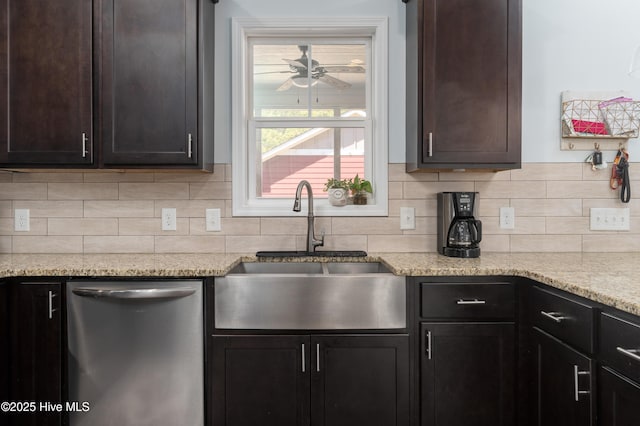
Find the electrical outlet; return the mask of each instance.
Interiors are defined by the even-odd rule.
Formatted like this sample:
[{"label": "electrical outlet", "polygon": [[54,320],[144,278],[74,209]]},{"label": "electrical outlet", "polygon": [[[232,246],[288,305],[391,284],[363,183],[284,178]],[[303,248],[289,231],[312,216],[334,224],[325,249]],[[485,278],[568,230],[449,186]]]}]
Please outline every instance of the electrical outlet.
[{"label": "electrical outlet", "polygon": [[415,208],[411,207],[400,207],[400,230],[410,230],[415,229]]},{"label": "electrical outlet", "polygon": [[500,229],[515,229],[515,211],[513,207],[500,207]]},{"label": "electrical outlet", "polygon": [[161,218],[162,222],[162,231],[174,231],[177,229],[176,220],[176,208],[162,208]]},{"label": "electrical outlet", "polygon": [[206,231],[221,231],[221,214],[220,209],[206,209]]},{"label": "electrical outlet", "polygon": [[14,230],[18,232],[23,232],[30,231],[30,209],[15,209],[14,214]]},{"label": "electrical outlet", "polygon": [[629,208],[590,208],[590,230],[609,230],[626,231],[630,230],[630,215]]}]

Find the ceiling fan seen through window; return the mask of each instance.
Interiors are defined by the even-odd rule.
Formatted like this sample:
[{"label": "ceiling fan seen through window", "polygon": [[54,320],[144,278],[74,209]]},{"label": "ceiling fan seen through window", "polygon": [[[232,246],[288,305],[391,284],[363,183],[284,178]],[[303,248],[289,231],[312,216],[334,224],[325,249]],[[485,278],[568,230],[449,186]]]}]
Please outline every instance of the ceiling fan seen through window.
[{"label": "ceiling fan seen through window", "polygon": [[289,65],[289,70],[283,71],[273,71],[257,73],[255,74],[293,74],[276,89],[278,91],[285,91],[289,89],[293,86],[304,88],[308,88],[310,78],[312,87],[316,85],[320,82],[327,84],[339,90],[344,90],[350,88],[351,84],[328,74],[337,73],[365,73],[365,68],[359,65],[333,65],[323,66],[317,61],[313,59],[310,62],[307,53],[310,47],[306,45],[298,45],[301,54],[300,58],[294,59],[281,59]]}]

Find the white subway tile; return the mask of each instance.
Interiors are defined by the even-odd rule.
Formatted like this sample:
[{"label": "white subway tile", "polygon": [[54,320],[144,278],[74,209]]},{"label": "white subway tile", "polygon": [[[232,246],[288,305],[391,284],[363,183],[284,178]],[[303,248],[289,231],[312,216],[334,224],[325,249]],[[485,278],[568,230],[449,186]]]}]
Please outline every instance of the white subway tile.
[{"label": "white subway tile", "polygon": [[0,183],[0,200],[47,200],[47,183]]},{"label": "white subway tile", "polygon": [[83,241],[84,253],[154,253],[154,236],[83,236]]},{"label": "white subway tile", "polygon": [[156,253],[223,253],[225,250],[225,237],[221,236],[155,236],[155,247]]},{"label": "white subway tile", "polygon": [[114,183],[48,183],[48,200],[109,200],[118,198],[118,185]]},{"label": "white subway tile", "polygon": [[98,219],[86,218],[74,218],[70,219],[64,218],[48,218],[48,234],[61,236],[84,235],[118,235],[118,220],[114,218],[102,218]]},{"label": "white subway tile", "polygon": [[138,218],[149,217],[154,217],[154,202],[150,200],[140,201],[131,200],[129,201],[84,201],[84,217],[134,217]]},{"label": "white subway tile", "polygon": [[119,200],[178,200],[189,199],[189,183],[170,183],[119,183]]},{"label": "white subway tile", "polygon": [[22,254],[27,253],[48,254],[71,253],[83,253],[82,236],[12,236],[12,245],[13,253],[18,253]]}]

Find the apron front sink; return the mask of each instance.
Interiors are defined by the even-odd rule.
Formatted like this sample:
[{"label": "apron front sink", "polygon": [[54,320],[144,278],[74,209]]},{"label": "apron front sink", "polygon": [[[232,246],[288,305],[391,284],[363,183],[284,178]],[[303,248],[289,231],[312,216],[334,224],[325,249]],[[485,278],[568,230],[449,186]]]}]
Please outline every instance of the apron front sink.
[{"label": "apron front sink", "polygon": [[383,265],[377,262],[278,263],[246,262],[235,267],[224,277],[215,279],[215,328],[222,329],[272,330],[377,330],[406,328],[406,286],[404,277],[394,275]]}]

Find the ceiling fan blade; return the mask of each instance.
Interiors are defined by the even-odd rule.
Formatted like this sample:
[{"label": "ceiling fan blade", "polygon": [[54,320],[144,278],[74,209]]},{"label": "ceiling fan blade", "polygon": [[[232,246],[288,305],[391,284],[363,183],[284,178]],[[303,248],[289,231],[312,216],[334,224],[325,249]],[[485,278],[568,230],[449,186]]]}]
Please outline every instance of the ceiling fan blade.
[{"label": "ceiling fan blade", "polygon": [[276,91],[283,91],[287,90],[292,87],[293,83],[293,79],[289,78],[277,88]]},{"label": "ceiling fan blade", "polygon": [[319,77],[319,80],[325,83],[330,85],[335,88],[341,90],[347,89],[351,87],[351,84],[328,75],[324,75]]},{"label": "ceiling fan blade", "polygon": [[294,67],[294,68],[298,68],[307,69],[307,66],[301,62],[297,60],[285,59],[284,57],[282,60],[286,62],[290,65]]},{"label": "ceiling fan blade", "polygon": [[325,72],[332,73],[366,73],[365,67],[359,66],[337,65],[339,66],[324,66],[322,67]]},{"label": "ceiling fan blade", "polygon": [[295,71],[288,70],[286,71],[278,71],[262,72],[254,73],[254,75],[258,75],[273,74],[286,73],[291,74],[295,74]]}]

